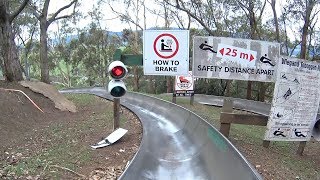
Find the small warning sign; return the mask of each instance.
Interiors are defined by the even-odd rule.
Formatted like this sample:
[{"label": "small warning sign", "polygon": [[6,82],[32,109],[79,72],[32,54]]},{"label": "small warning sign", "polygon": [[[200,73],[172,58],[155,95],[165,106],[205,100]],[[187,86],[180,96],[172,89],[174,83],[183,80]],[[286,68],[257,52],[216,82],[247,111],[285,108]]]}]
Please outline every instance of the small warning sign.
[{"label": "small warning sign", "polygon": [[192,70],[191,72],[190,70],[187,76],[176,76],[175,83],[175,92],[176,96],[192,96],[194,93],[194,79],[192,74]]}]

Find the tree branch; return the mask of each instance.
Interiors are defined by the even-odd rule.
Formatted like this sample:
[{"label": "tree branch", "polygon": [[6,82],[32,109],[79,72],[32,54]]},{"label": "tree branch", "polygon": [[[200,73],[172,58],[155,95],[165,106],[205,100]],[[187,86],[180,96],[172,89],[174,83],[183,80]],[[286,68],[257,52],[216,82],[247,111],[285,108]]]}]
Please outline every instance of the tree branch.
[{"label": "tree branch", "polygon": [[197,21],[209,34],[213,36],[214,35],[216,34],[207,26],[206,25],[203,21],[193,14],[188,10],[183,7],[181,7],[178,0],[176,0],[176,5],[174,5],[168,2],[165,2],[169,5],[175,7],[180,10],[185,12],[191,17]]},{"label": "tree branch", "polygon": [[48,9],[50,1],[51,0],[45,0],[43,7],[42,12],[40,16],[44,16],[46,19],[48,14]]},{"label": "tree branch", "polygon": [[10,23],[15,19],[17,15],[21,13],[21,12],[25,7],[28,3],[30,1],[28,0],[24,0],[23,2],[17,10],[10,15],[9,20]]},{"label": "tree branch", "polygon": [[[64,10],[70,7],[79,0],[74,0],[67,5],[62,7],[58,10],[49,18],[48,23],[49,25],[54,21],[59,19],[66,18],[66,16],[62,16],[58,18],[57,17],[59,14],[60,13]],[[69,18],[71,15],[68,15]]]},{"label": "tree branch", "polygon": [[120,18],[122,18],[131,23],[137,26],[138,27],[142,30],[143,30],[143,27],[142,27],[138,24],[132,19],[128,16],[122,13],[115,11],[113,7],[112,7],[110,3],[109,6],[113,12],[117,14]]},{"label": "tree branch", "polygon": [[52,22],[48,22],[51,23],[54,21],[66,18],[69,18],[73,15],[63,15],[65,16],[56,17],[55,20],[54,18]]},{"label": "tree branch", "polygon": [[247,10],[249,12],[249,8],[247,7],[242,3],[238,0],[239,1],[237,1],[240,7],[243,11],[248,19],[250,19],[249,13],[247,13]]},{"label": "tree branch", "polygon": [[265,10],[266,2],[265,0],[264,3],[264,4],[261,10],[258,20],[258,22],[260,22],[264,11]]}]

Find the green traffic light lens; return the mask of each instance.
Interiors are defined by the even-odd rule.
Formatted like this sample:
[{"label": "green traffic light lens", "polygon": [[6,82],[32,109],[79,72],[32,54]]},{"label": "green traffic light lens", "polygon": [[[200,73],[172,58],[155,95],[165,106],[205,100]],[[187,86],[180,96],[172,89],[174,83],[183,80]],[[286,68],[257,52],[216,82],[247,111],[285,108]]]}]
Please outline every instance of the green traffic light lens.
[{"label": "green traffic light lens", "polygon": [[123,96],[126,92],[127,91],[123,88],[119,86],[114,87],[111,91],[110,94],[115,97],[119,97]]}]

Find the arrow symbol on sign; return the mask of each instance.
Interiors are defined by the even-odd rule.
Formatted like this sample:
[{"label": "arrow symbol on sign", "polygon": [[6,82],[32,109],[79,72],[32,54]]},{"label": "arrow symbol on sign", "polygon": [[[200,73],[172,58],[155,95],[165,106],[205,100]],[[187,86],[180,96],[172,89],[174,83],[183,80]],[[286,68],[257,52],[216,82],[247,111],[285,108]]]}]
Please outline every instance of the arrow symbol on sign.
[{"label": "arrow symbol on sign", "polygon": [[218,51],[222,54],[220,55],[224,55],[224,48],[223,48],[220,50]]},{"label": "arrow symbol on sign", "polygon": [[250,62],[256,58],[251,54],[250,55],[250,61],[249,59]]}]

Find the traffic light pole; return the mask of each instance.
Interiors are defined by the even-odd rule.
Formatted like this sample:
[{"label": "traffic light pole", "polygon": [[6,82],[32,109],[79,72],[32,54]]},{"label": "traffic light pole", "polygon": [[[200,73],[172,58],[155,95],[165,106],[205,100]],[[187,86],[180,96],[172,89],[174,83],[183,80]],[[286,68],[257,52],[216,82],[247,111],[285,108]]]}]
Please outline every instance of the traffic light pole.
[{"label": "traffic light pole", "polygon": [[120,98],[114,98],[113,104],[114,108],[114,115],[113,130],[114,130],[118,129],[120,126]]}]

